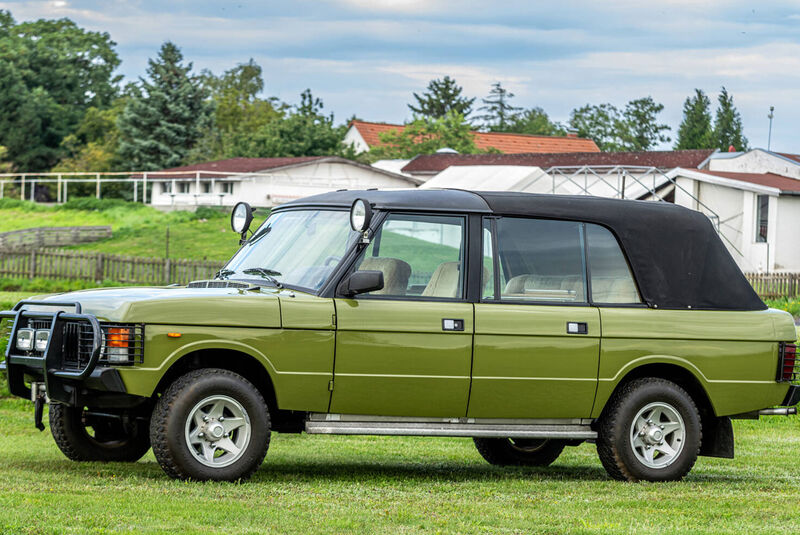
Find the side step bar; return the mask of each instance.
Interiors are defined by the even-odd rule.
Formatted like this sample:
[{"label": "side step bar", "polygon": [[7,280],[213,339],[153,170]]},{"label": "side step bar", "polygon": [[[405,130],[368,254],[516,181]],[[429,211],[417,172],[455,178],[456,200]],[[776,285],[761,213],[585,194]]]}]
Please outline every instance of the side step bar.
[{"label": "side step bar", "polygon": [[500,420],[496,422],[463,418],[455,419],[437,419],[386,417],[363,417],[344,415],[322,414],[311,414],[305,424],[305,431],[310,434],[351,435],[435,436],[444,437],[529,438],[576,439],[592,440],[598,434],[580,420],[564,420],[560,423],[556,420]]}]

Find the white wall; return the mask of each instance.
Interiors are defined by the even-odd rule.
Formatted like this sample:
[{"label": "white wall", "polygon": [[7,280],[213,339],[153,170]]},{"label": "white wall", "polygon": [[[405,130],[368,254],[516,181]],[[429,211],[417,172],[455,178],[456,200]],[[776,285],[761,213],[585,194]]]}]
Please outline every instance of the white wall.
[{"label": "white wall", "polygon": [[360,153],[369,151],[369,145],[365,141],[355,126],[351,126],[348,130],[343,140],[343,144],[352,146],[356,153]]},{"label": "white wall", "polygon": [[729,157],[724,153],[717,157],[712,157],[709,161],[708,169],[714,171],[756,173],[773,173],[788,177],[800,179],[800,164],[760,149],[754,149],[744,153],[740,153],[734,157]]},{"label": "white wall", "polygon": [[[800,196],[782,196],[777,199],[776,228],[774,269],[778,270],[800,272]],[[772,210],[772,204],[769,209]]]},{"label": "white wall", "polygon": [[[210,195],[204,194],[202,183],[209,180],[202,179],[199,191],[195,180],[188,182],[188,193],[162,194],[160,185],[155,186],[152,198],[152,205],[169,206],[192,206],[200,204],[231,206],[240,201],[245,201],[254,206],[273,206],[311,195],[342,189],[393,188],[412,188],[417,186],[414,182],[391,176],[373,169],[341,162],[320,162],[274,171],[267,171],[257,176],[238,176],[233,184],[233,194],[221,194],[222,183],[218,180],[214,183],[214,193]],[[180,190],[176,183],[176,192]]]}]

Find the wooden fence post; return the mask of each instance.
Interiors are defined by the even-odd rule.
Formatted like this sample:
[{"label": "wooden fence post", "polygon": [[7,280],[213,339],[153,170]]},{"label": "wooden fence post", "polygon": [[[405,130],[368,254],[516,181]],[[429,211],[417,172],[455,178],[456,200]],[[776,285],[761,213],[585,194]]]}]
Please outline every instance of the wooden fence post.
[{"label": "wooden fence post", "polygon": [[96,282],[100,282],[104,279],[105,263],[105,254],[99,253],[96,257],[96,263],[95,278]]},{"label": "wooden fence post", "polygon": [[167,257],[164,262],[164,270],[163,283],[166,284],[170,284],[171,264],[171,260]]},{"label": "wooden fence post", "polygon": [[35,278],[36,270],[36,249],[32,249],[30,253],[30,257],[29,276],[31,279]]}]

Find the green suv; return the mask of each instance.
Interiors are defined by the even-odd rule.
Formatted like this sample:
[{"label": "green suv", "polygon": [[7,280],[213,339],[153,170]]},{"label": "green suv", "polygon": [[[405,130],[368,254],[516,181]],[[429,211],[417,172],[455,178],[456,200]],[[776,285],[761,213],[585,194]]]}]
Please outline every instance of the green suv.
[{"label": "green suv", "polygon": [[272,431],[287,433],[472,437],[480,454],[492,465],[550,465],[566,447],[593,441],[609,476],[622,480],[677,481],[689,471],[699,455],[733,458],[732,417],[755,418],[762,414],[794,414],[800,397],[795,362],[796,329],[788,313],[767,309],[748,284],[705,215],[670,204],[583,197],[436,190],[337,191],[295,201],[276,208],[257,230],[248,233],[253,211],[244,202],[234,208],[231,225],[242,235],[241,248],[214,278],[181,286],[89,290],[23,301],[4,313],[10,338],[4,365],[12,394],[34,401],[34,422],[41,428],[46,403],[53,438],[66,456],[75,461],[137,461],[151,448],[169,477],[198,480],[239,480],[249,477],[264,461]]}]

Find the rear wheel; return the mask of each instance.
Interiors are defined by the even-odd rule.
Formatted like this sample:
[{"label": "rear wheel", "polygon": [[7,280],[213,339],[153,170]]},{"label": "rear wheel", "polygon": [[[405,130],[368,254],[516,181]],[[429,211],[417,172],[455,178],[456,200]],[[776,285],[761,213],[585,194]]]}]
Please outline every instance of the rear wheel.
[{"label": "rear wheel", "polygon": [[58,447],[70,460],[77,461],[133,462],[141,458],[150,448],[147,420],[132,414],[118,413],[111,411],[95,411],[81,407],[72,407],[57,403],[51,403],[49,410],[49,420],[51,432]]},{"label": "rear wheel", "polygon": [[485,460],[491,464],[501,466],[547,466],[556,460],[566,446],[565,442],[561,440],[545,439],[482,438],[481,438],[473,438],[474,442],[478,451]]},{"label": "rear wheel", "polygon": [[608,474],[615,479],[633,481],[669,481],[680,480],[690,471],[698,456],[702,437],[701,421],[697,407],[690,395],[675,383],[660,378],[643,378],[634,380],[622,387],[610,401],[599,423],[597,445],[599,457]]},{"label": "rear wheel", "polygon": [[204,369],[190,372],[176,380],[159,399],[151,420],[150,433],[154,453],[163,470],[172,477],[182,479],[231,481],[247,479],[262,463],[268,448],[270,436],[270,415],[264,399],[254,385],[236,373],[220,369]]}]

